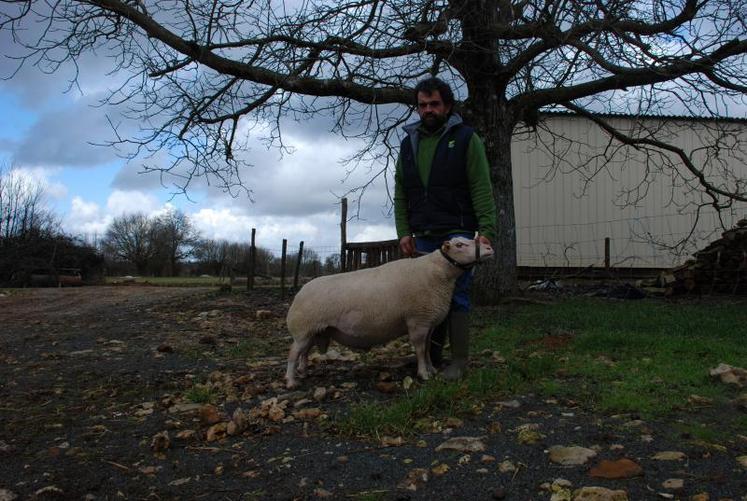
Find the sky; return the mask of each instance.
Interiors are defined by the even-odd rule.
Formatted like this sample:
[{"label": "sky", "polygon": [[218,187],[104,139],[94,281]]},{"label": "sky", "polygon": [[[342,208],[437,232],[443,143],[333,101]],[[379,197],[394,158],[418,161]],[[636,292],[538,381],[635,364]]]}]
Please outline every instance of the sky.
[{"label": "sky", "polygon": [[[45,188],[48,206],[61,218],[62,228],[71,235],[103,235],[112,218],[137,211],[153,216],[171,207],[183,210],[204,237],[234,241],[248,241],[252,228],[257,228],[257,245],[278,251],[284,237],[292,249],[302,240],[306,247],[328,254],[339,248],[340,196],[367,181],[372,174],[364,166],[349,176],[342,160],[357,151],[361,145],[330,133],[324,119],[290,124],[284,130],[284,144],[293,151],[283,153],[262,143],[257,135],[250,136],[248,159],[252,166],[242,171],[242,178],[252,194],[233,197],[199,179],[191,185],[187,195],[176,195],[167,178],[164,183],[156,173],[142,173],[143,159],[127,160],[113,147],[99,145],[115,138],[110,122],[119,124],[121,109],[98,105],[118,82],[117,75],[107,75],[102,60],[86,55],[79,63],[77,85],[70,86],[72,74],[68,67],[50,75],[31,67],[24,67],[11,78],[0,82],[0,162],[31,177]],[[348,241],[386,240],[396,238],[386,183],[381,178],[367,189],[357,218],[348,222]],[[7,76],[14,71],[14,62],[5,57],[0,63],[0,74]],[[124,133],[135,131],[136,123],[123,123]],[[147,162],[166,162],[165,152]]]}]

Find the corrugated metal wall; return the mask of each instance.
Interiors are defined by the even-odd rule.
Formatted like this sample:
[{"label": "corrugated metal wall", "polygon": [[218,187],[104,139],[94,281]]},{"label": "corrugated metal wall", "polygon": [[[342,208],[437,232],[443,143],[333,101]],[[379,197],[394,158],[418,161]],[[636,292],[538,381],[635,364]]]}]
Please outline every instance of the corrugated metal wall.
[{"label": "corrugated metal wall", "polygon": [[[713,209],[702,209],[691,244],[674,250],[668,250],[691,232],[695,221],[696,205],[709,202],[710,198],[692,189],[694,177],[679,163],[678,174],[668,167],[675,159],[675,155],[635,149],[610,140],[610,136],[594,123],[578,116],[546,115],[536,131],[517,131],[512,146],[519,266],[575,266],[604,265],[604,237],[611,238],[611,265],[627,267],[666,267],[680,264],[692,253],[720,235],[721,229],[718,217]],[[640,124],[629,118],[611,117],[606,121],[620,129],[639,136],[655,133],[691,155],[697,166],[705,167],[709,180],[720,185],[732,174],[747,183],[747,125],[743,123],[719,124],[679,120],[648,120]],[[721,213],[724,224],[729,227],[747,215],[747,205],[743,203]]]}]

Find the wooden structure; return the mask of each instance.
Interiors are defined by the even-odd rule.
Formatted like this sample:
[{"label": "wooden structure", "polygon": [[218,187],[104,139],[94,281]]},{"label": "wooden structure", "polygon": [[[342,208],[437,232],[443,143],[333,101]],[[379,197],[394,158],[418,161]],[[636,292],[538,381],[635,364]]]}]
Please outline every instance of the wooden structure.
[{"label": "wooden structure", "polygon": [[[610,237],[605,237],[603,242],[604,248],[604,260],[596,265],[578,266],[518,266],[517,271],[520,280],[527,280],[531,281],[552,278],[571,278],[601,280],[612,279],[637,279],[653,277],[666,270],[666,267],[632,267],[620,266],[616,267],[611,265],[611,241]],[[347,198],[342,198],[341,203],[341,255],[340,268],[341,272],[351,271],[364,268],[377,266],[400,258],[399,241],[395,239],[391,240],[366,242],[346,242],[347,204]]]},{"label": "wooden structure", "polygon": [[[680,264],[690,255],[718,236],[722,223],[726,229],[747,215],[747,203],[737,201],[719,213],[710,205],[710,199],[694,188],[698,180],[683,168],[675,172],[668,167],[680,165],[680,159],[671,153],[623,145],[611,140],[607,132],[586,118],[571,114],[551,114],[541,114],[536,129],[517,128],[511,144],[517,247],[517,266],[522,267],[546,267],[669,268]],[[715,187],[740,186],[734,180],[747,179],[747,165],[740,145],[747,144],[747,119],[715,120],[682,117],[654,116],[640,118],[622,115],[600,115],[609,123],[625,134],[634,137],[657,137],[685,152]],[[682,246],[677,243],[689,236],[689,242]]]},{"label": "wooden structure", "polygon": [[747,295],[747,217],[737,222],[735,227],[722,233],[722,237],[711,243],[703,249],[694,254],[694,258],[679,266],[660,274],[657,282],[650,285],[663,288],[666,295],[696,293],[723,293],[737,295]]},{"label": "wooden structure", "polygon": [[341,199],[341,243],[340,266],[341,272],[351,271],[368,267],[374,267],[400,258],[399,240],[395,239],[391,240],[368,242],[347,242],[347,234],[346,230],[347,220],[347,198]]},{"label": "wooden structure", "polygon": [[371,242],[347,243],[345,244],[343,253],[345,265],[342,271],[350,271],[370,267],[374,267],[399,258],[399,240],[391,240]]}]

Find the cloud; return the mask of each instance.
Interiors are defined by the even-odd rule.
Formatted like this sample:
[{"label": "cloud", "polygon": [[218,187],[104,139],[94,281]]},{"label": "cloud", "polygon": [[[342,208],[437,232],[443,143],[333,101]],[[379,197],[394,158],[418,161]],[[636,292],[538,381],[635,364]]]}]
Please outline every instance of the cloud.
[{"label": "cloud", "polygon": [[11,170],[12,176],[17,176],[25,180],[30,186],[39,187],[42,191],[46,200],[63,200],[68,194],[68,188],[62,183],[54,180],[53,178],[60,173],[60,169],[55,168],[51,169],[41,167],[21,166],[14,166]]},{"label": "cloud", "polygon": [[109,195],[105,208],[96,203],[84,200],[81,196],[75,196],[71,201],[70,210],[63,219],[63,225],[66,231],[75,235],[104,235],[109,225],[114,218],[127,214],[141,212],[149,216],[157,215],[171,207],[169,204],[162,205],[151,195],[135,191],[124,191],[116,190]]},{"label": "cloud", "polygon": [[[207,187],[201,179],[193,187],[193,193],[198,192],[204,197],[200,202],[218,207],[241,207],[253,214],[264,215],[307,217],[311,215],[339,211],[339,198],[355,188],[366,185],[382,166],[366,164],[360,166],[352,172],[347,172],[351,167],[340,162],[343,158],[351,156],[362,146],[358,141],[341,141],[339,137],[329,134],[310,142],[306,137],[287,134],[285,138],[286,145],[292,149],[292,153],[282,153],[276,149],[267,149],[257,138],[252,138],[249,150],[243,159],[253,165],[242,171],[241,175],[245,185],[252,190],[252,203],[244,196],[233,198],[217,187]],[[383,205],[388,198],[384,179],[379,179],[368,186],[365,199]],[[363,216],[379,219],[382,211],[372,206],[370,213]]]},{"label": "cloud", "polygon": [[[217,209],[213,208],[204,208],[188,215],[196,228],[203,237],[218,240],[227,240],[233,242],[250,242],[252,227],[257,230],[256,238],[258,246],[280,253],[283,238],[288,241],[288,252],[297,248],[299,242],[304,241],[306,248],[313,249],[322,255],[326,255],[339,252],[340,238],[340,217],[339,208],[322,213],[314,214],[301,219],[293,216],[253,215],[238,207]],[[393,222],[374,224],[353,220],[348,223],[348,241],[373,241],[395,239],[396,235]]]},{"label": "cloud", "polygon": [[14,154],[15,160],[21,164],[29,164],[49,166],[91,167],[100,165],[117,159],[116,151],[111,147],[99,146],[91,143],[103,143],[113,139],[114,135],[107,119],[107,113],[101,108],[94,108],[85,104],[88,102],[81,102],[76,105],[67,107],[62,110],[52,111],[41,114],[22,139],[17,142]]},{"label": "cloud", "polygon": [[138,191],[132,191],[114,190],[107,199],[107,212],[115,217],[123,214],[142,213],[149,215],[159,210],[161,205],[155,196]]},{"label": "cloud", "polygon": [[[63,31],[50,30],[43,17],[55,6],[40,3],[35,5],[33,11],[26,15],[14,32],[8,25],[0,31],[0,46],[4,57],[0,58],[0,90],[7,90],[18,96],[25,107],[36,111],[43,110],[64,100],[74,100],[82,96],[95,94],[105,89],[115,89],[128,78],[128,72],[123,70],[115,71],[118,59],[111,57],[114,42],[98,48],[97,52],[86,52],[61,64],[57,62],[68,56],[63,46],[46,54],[55,62],[43,58],[31,48],[39,45],[39,39],[46,34],[47,38],[57,36]],[[10,14],[10,10],[21,5],[12,6],[6,3],[3,7],[3,14]],[[41,44],[49,46],[49,42]],[[29,57],[24,62],[23,57]]]},{"label": "cloud", "polygon": [[110,194],[104,207],[94,202],[85,200],[80,196],[72,197],[69,210],[63,219],[63,225],[66,231],[74,235],[103,235],[113,219],[126,214],[142,213],[149,217],[156,217],[167,211],[174,209],[173,205],[169,203],[162,204],[152,195],[137,191],[128,191],[116,190]]},{"label": "cloud", "polygon": [[349,239],[352,242],[361,242],[378,241],[396,239],[396,232],[393,222],[389,224],[365,225],[361,227],[360,223],[353,224],[354,231]]},{"label": "cloud", "polygon": [[66,230],[75,235],[103,235],[112,219],[110,215],[104,213],[99,205],[93,202],[87,202],[77,195],[72,199],[70,211],[63,220],[63,224]]},{"label": "cloud", "polygon": [[[325,228],[333,225],[334,214],[318,215],[302,220],[294,217],[272,216],[260,216],[247,214],[240,208],[205,208],[189,215],[196,228],[204,237],[218,240],[223,239],[235,242],[249,242],[251,235],[251,229],[256,228],[258,232],[258,245],[269,248],[280,248],[283,238],[293,242],[308,241],[319,241]],[[325,243],[329,244],[333,240],[325,238]]]},{"label": "cloud", "polygon": [[[161,190],[169,179],[168,175],[165,176],[163,184],[158,172],[143,172],[141,163],[137,161],[132,161],[124,164],[117,173],[111,184],[111,188],[122,190],[150,190],[154,189]],[[153,158],[148,160],[148,164],[154,164],[165,165],[167,152],[158,152]]]}]

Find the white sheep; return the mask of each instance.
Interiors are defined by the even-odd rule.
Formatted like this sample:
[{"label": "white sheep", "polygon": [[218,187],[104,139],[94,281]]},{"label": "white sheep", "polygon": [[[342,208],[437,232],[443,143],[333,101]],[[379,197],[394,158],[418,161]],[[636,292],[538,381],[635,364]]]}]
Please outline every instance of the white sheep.
[{"label": "white sheep", "polygon": [[444,320],[448,313],[456,279],[478,261],[492,256],[494,250],[488,245],[481,243],[478,255],[474,240],[458,237],[445,242],[440,249],[417,258],[392,261],[378,267],[316,278],[303,286],[294,299],[287,316],[287,326],[294,340],[289,352],[286,376],[287,388],[299,386],[295,377],[305,369],[308,353],[315,344],[324,353],[331,339],[350,348],[368,349],[407,334],[416,352],[419,377],[426,380],[435,373],[430,358],[430,336],[434,328]]}]

